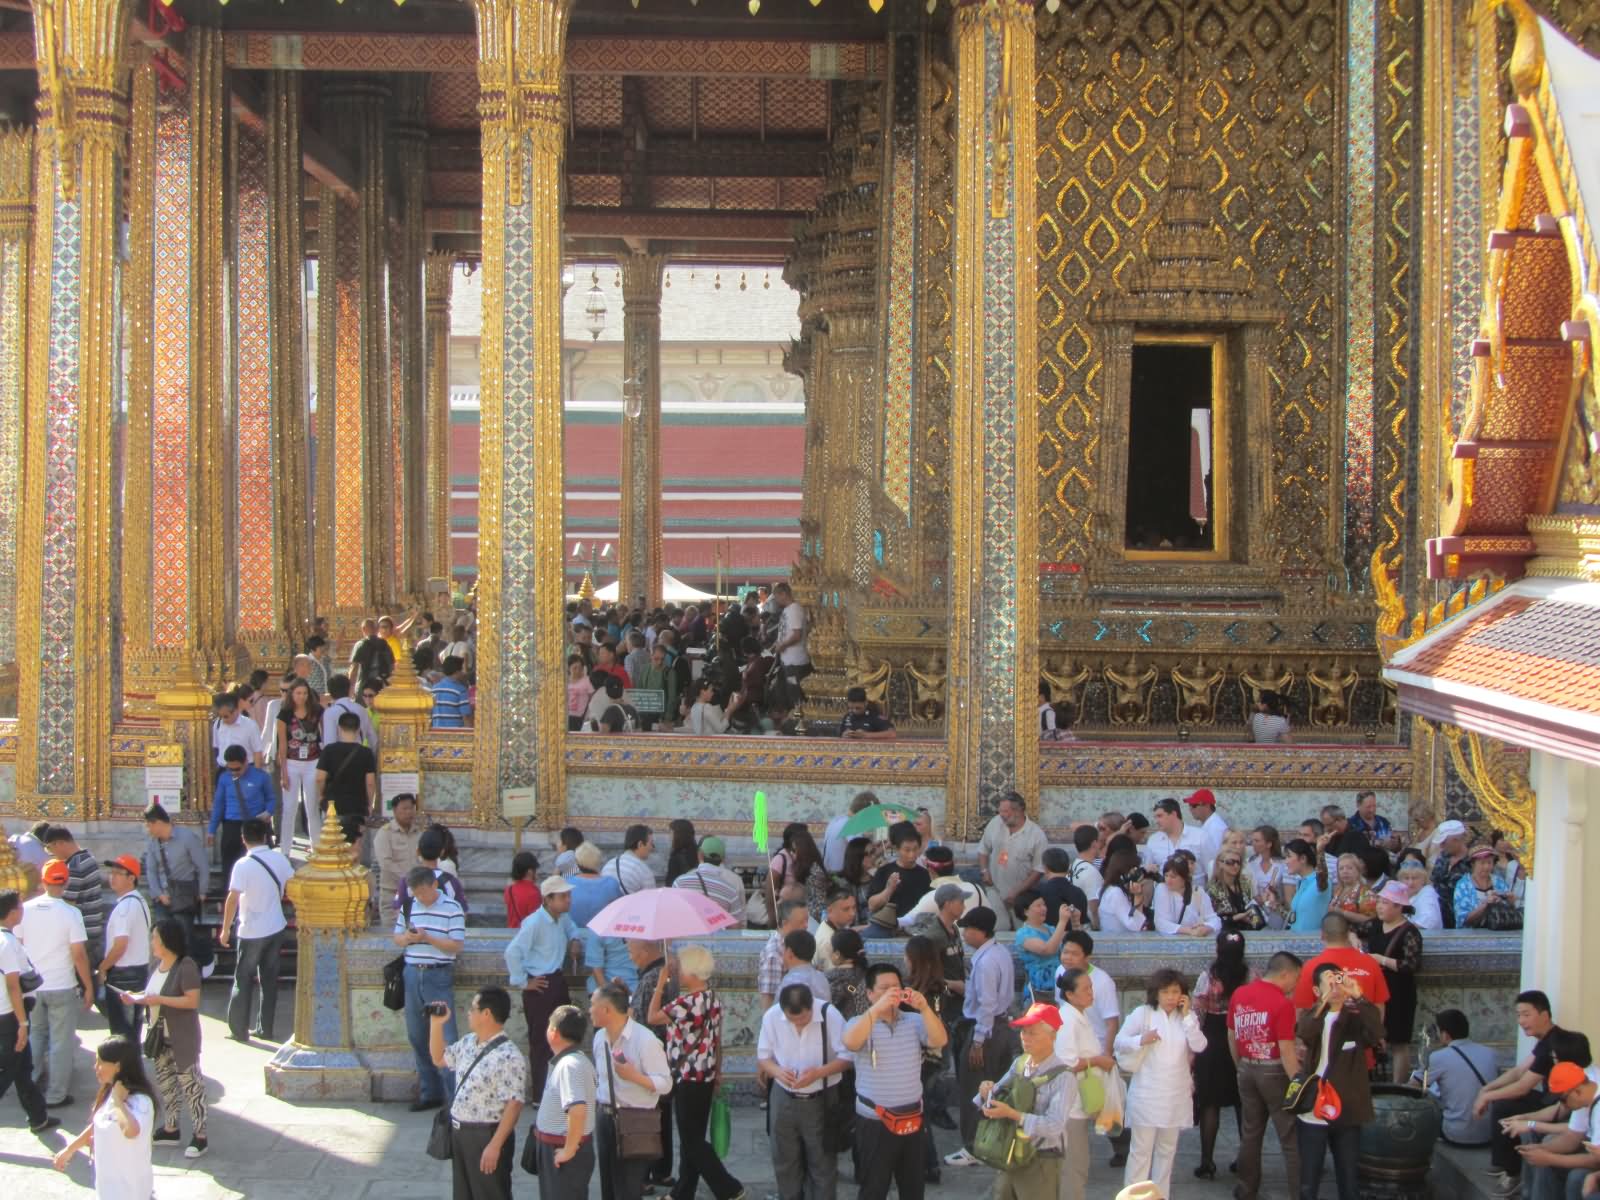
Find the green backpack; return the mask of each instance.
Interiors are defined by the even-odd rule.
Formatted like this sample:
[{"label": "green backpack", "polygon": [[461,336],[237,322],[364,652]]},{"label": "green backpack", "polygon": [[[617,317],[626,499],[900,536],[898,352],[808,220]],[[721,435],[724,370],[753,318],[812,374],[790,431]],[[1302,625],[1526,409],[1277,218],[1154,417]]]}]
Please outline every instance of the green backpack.
[{"label": "green backpack", "polygon": [[[1022,1136],[1020,1124],[1011,1120],[982,1118],[974,1138],[972,1155],[986,1165],[1002,1171],[1023,1167],[1034,1159],[1038,1151],[1033,1139]],[[1069,1069],[1061,1065],[1031,1077],[1021,1074],[1028,1058],[1021,1056],[1013,1065],[1009,1081],[993,1090],[991,1096],[1026,1114],[1033,1114],[1039,1089]]]}]

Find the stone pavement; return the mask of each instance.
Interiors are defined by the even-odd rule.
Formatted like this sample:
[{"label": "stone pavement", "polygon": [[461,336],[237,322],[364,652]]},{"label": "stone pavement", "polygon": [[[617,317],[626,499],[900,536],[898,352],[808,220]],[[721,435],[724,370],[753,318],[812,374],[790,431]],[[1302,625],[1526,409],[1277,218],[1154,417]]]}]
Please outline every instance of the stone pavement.
[{"label": "stone pavement", "polygon": [[[409,1114],[402,1104],[297,1107],[268,1097],[263,1090],[263,1068],[271,1053],[265,1044],[242,1045],[228,1040],[222,1016],[227,985],[208,985],[204,995],[202,1068],[208,1082],[210,1153],[191,1163],[179,1148],[156,1150],[156,1200],[234,1200],[240,1196],[268,1200],[408,1200],[449,1196],[448,1165],[428,1158],[423,1149],[433,1114]],[[85,1123],[93,1089],[91,1053],[105,1028],[97,1013],[84,1030],[72,1091],[79,1103],[56,1111],[64,1128],[38,1139],[26,1131],[15,1097],[0,1098],[0,1176],[5,1200],[51,1200],[92,1195],[90,1160],[80,1154],[66,1175],[53,1171],[49,1158]],[[753,1104],[735,1106],[730,1170],[745,1183],[753,1200],[776,1191],[761,1113]],[[1236,1146],[1231,1120],[1225,1119],[1217,1153],[1222,1173],[1214,1184],[1196,1180],[1191,1173],[1198,1162],[1198,1134],[1184,1133],[1174,1177],[1174,1192],[1184,1200],[1230,1200],[1234,1181],[1225,1170]],[[984,1167],[945,1169],[942,1185],[928,1188],[929,1200],[967,1200],[990,1191],[994,1174]],[[1106,1167],[1107,1143],[1095,1137],[1089,1195],[1094,1200],[1109,1200],[1121,1186],[1121,1172]],[[1266,1195],[1276,1200],[1284,1196],[1281,1164],[1269,1132]],[[537,1196],[537,1180],[515,1169],[515,1195],[532,1200]],[[292,1024],[293,992],[285,987],[278,1011],[281,1034]],[[853,1200],[856,1190],[848,1178],[848,1159],[841,1158],[840,1200]],[[956,1148],[956,1134],[936,1130],[942,1152]],[[528,1113],[518,1126],[519,1143],[532,1118]],[[1331,1172],[1323,1195],[1332,1196]],[[590,1196],[600,1196],[597,1178]]]}]

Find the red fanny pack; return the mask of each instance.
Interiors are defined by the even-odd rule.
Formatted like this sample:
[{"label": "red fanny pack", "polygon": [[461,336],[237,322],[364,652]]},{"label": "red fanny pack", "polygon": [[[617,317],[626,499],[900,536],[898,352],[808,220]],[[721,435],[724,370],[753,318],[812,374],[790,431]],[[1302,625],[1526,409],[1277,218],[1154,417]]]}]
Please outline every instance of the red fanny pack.
[{"label": "red fanny pack", "polygon": [[914,1105],[893,1108],[872,1104],[875,1114],[889,1132],[897,1136],[908,1136],[919,1132],[922,1127],[922,1107],[920,1102]]}]

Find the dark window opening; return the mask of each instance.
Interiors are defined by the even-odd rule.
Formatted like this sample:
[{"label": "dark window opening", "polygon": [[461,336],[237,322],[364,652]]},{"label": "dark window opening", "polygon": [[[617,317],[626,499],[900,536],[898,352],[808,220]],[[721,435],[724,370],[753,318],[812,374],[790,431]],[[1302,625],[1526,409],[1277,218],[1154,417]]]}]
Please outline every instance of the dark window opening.
[{"label": "dark window opening", "polygon": [[1132,349],[1130,423],[1124,544],[1128,550],[1154,553],[1208,552],[1216,549],[1215,512],[1216,498],[1212,475],[1216,432],[1213,428],[1214,344],[1136,344]]}]

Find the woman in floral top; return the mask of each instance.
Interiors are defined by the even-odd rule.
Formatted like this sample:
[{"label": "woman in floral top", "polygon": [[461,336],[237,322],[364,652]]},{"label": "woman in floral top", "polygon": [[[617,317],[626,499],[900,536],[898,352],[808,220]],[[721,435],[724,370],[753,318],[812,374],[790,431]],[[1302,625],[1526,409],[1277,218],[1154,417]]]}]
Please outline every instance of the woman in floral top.
[{"label": "woman in floral top", "polygon": [[1358,931],[1363,930],[1377,915],[1376,894],[1364,879],[1364,865],[1360,857],[1351,852],[1339,855],[1337,862],[1337,879],[1329,905],[1329,911],[1344,913]]},{"label": "woman in floral top", "polygon": [[682,1166],[672,1200],[693,1200],[700,1180],[704,1180],[718,1200],[733,1200],[743,1194],[744,1186],[729,1173],[709,1143],[708,1133],[711,1105],[721,1077],[723,1009],[717,996],[708,986],[714,970],[714,956],[702,946],[684,946],[677,954],[678,994],[669,1001],[664,1000],[671,971],[660,970],[647,1013],[648,1024],[666,1027],[666,1051],[673,1082],[672,1096],[682,1156]]}]

